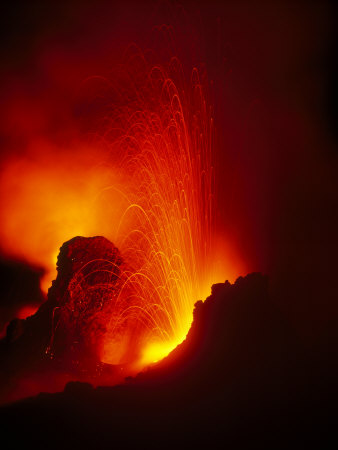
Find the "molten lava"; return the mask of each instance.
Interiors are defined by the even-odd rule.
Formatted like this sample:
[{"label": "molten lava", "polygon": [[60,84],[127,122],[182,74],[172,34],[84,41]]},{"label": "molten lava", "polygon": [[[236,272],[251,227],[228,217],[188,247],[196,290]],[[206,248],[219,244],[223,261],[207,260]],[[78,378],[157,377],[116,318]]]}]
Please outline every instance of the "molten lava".
[{"label": "molten lava", "polygon": [[[83,89],[100,93],[108,106],[95,119],[96,132],[94,138],[83,137],[61,149],[43,140],[35,138],[24,157],[8,159],[1,176],[1,194],[4,199],[1,209],[1,243],[6,253],[46,268],[46,275],[41,287],[46,291],[55,275],[55,263],[59,247],[63,242],[76,236],[104,235],[117,246],[125,262],[119,274],[119,289],[110,284],[110,295],[115,313],[105,313],[106,323],[100,337],[100,360],[110,364],[130,363],[139,368],[164,357],[184,339],[192,321],[193,306],[196,301],[207,296],[212,283],[227,279],[232,280],[242,271],[235,258],[233,266],[229,266],[228,256],[234,252],[228,246],[216,268],[219,243],[215,228],[215,196],[213,163],[214,133],[212,116],[197,69],[193,70],[190,84],[185,82],[182,69],[177,59],[173,59],[167,67],[149,66],[142,55],[135,51],[114,81],[99,78],[88,80]],[[90,295],[90,286],[79,282],[74,290],[81,289],[82,302]],[[80,303],[76,302],[73,310],[68,312],[69,323],[74,323],[74,317],[79,315]],[[141,349],[135,357],[135,346]],[[85,269],[79,266],[79,275]],[[123,329],[123,341],[119,336]]]}]

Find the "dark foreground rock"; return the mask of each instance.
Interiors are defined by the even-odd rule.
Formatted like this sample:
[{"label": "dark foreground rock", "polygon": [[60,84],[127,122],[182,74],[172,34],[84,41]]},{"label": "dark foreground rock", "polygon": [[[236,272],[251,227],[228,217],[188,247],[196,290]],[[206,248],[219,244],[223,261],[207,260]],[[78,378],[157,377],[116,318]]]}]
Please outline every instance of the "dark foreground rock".
[{"label": "dark foreground rock", "polygon": [[334,343],[319,344],[316,351],[308,352],[269,297],[268,279],[260,274],[253,274],[238,279],[234,285],[227,283],[214,286],[212,294],[204,303],[198,302],[195,308],[193,325],[185,341],[164,360],[144,373],[120,386],[94,388],[87,384],[71,383],[61,394],[44,394],[1,408],[0,419],[4,431],[1,438],[9,437],[13,447],[22,446],[36,448],[158,448],[230,448],[268,448],[308,448],[310,444],[322,449],[337,444],[334,423],[337,395],[336,383],[337,369],[332,362],[336,357]]}]

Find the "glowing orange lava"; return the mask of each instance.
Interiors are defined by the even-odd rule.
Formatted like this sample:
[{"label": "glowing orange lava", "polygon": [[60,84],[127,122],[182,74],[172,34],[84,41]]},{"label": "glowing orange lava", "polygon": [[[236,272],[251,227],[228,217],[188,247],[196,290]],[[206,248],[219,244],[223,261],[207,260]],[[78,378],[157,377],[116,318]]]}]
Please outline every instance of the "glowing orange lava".
[{"label": "glowing orange lava", "polygon": [[[150,68],[139,54],[133,54],[126,68],[134,67],[136,58],[143,61],[142,70],[126,71],[123,82],[114,85],[103,78],[101,87],[109,99],[112,90],[118,91],[119,102],[112,102],[109,112],[105,112],[94,143],[72,142],[68,148],[60,148],[46,141],[35,139],[25,157],[8,160],[1,175],[2,221],[1,239],[3,251],[47,269],[41,287],[46,291],[55,275],[55,263],[60,244],[75,236],[103,235],[112,241],[119,249],[126,263],[121,277],[118,295],[112,296],[113,310],[120,312],[107,317],[107,328],[101,351],[101,361],[113,364],[124,363],[125,347],[132,347],[134,341],[141,350],[132,362],[137,368],[163,358],[184,339],[191,324],[194,302],[209,295],[211,284],[227,278],[232,281],[241,271],[240,263],[234,256],[234,251],[229,244],[222,249],[214,227],[215,197],[213,164],[214,136],[212,116],[197,69],[193,70],[190,83],[185,82],[179,62],[174,58],[166,68],[158,66]],[[123,338],[116,343],[116,329],[124,329]]]}]

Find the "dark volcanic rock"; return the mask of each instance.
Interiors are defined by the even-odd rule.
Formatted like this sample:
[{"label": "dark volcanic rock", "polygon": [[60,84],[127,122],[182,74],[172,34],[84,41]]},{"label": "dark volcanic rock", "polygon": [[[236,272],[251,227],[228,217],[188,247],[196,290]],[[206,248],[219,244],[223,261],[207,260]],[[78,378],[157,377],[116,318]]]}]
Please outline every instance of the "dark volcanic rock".
[{"label": "dark volcanic rock", "polygon": [[[266,399],[270,397],[275,402],[283,402],[290,393],[290,377],[292,377],[292,384],[295,390],[299,374],[292,372],[301,358],[301,345],[295,333],[281,313],[274,305],[269,297],[268,288],[268,278],[260,274],[251,274],[243,278],[239,277],[234,285],[227,282],[213,286],[211,295],[204,302],[200,301],[195,304],[193,323],[185,341],[166,358],[146,373],[139,375],[137,383],[153,384],[166,382],[171,383],[187,383],[186,390],[208,387],[209,391],[216,392],[226,386],[230,397],[236,392],[237,402],[246,401],[249,395],[264,395]],[[258,399],[251,398],[253,402]]]},{"label": "dark volcanic rock", "polygon": [[48,352],[55,358],[61,359],[64,365],[65,359],[72,364],[85,365],[92,359],[94,363],[99,361],[98,351],[100,346],[100,340],[104,335],[108,310],[111,306],[117,289],[122,259],[118,250],[110,241],[103,237],[98,236],[89,238],[76,237],[64,243],[60,250],[57,263],[58,275],[48,292],[48,300],[53,306],[52,334]]},{"label": "dark volcanic rock", "polygon": [[26,319],[18,319],[16,318],[11,321],[8,326],[6,332],[6,342],[8,343],[12,343],[20,338],[24,334],[26,321],[24,320]]},{"label": "dark volcanic rock", "polygon": [[[251,274],[244,278],[239,278],[234,285],[227,283],[215,285],[208,300],[196,304],[193,323],[186,340],[163,361],[122,386],[92,388],[73,382],[61,394],[43,395],[0,409],[0,420],[13,443],[40,447],[47,441],[50,448],[82,448],[192,448],[282,448],[307,448],[316,442],[318,448],[330,448],[337,444],[336,434],[330,419],[334,416],[337,402],[336,373],[331,373],[326,367],[325,359],[317,360],[315,356],[307,353],[290,326],[270,298],[267,278],[259,274]],[[10,434],[12,424],[21,430],[21,434]],[[322,368],[320,376],[315,369],[319,364]],[[31,433],[37,422],[40,428]]]},{"label": "dark volcanic rock", "polygon": [[111,307],[117,290],[122,261],[119,251],[113,244],[104,237],[97,236],[88,238],[82,237],[76,237],[64,243],[60,249],[57,264],[57,276],[48,292],[47,300],[34,315],[24,320],[15,319],[8,326],[6,339],[0,347],[0,354],[2,371],[1,376],[2,385],[6,386],[6,380],[24,376],[31,372],[37,372],[59,367],[65,371],[84,370],[95,371],[99,361],[98,351],[102,337],[105,331],[106,315]]},{"label": "dark volcanic rock", "polygon": [[70,294],[72,290],[71,284],[80,274],[86,278],[86,285],[91,286],[103,283],[116,281],[120,273],[120,267],[122,263],[122,259],[118,250],[110,241],[105,238],[100,236],[86,238],[84,237],[76,237],[64,243],[60,249],[57,261],[57,276],[48,292],[48,300],[52,302],[56,307],[65,304],[69,299]]}]

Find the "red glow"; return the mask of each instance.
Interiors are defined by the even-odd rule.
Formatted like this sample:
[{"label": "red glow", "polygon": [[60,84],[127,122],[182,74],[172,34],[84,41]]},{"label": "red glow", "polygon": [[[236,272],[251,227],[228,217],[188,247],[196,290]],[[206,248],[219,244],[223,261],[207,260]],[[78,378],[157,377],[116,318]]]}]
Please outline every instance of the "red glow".
[{"label": "red glow", "polygon": [[28,317],[34,315],[38,308],[37,306],[26,305],[21,308],[16,315],[18,319],[25,319]]},{"label": "red glow", "polygon": [[[215,205],[214,173],[213,168],[214,134],[212,114],[197,69],[192,70],[191,80],[187,84],[178,60],[173,59],[167,67],[149,67],[140,53],[136,52],[130,56],[120,80],[114,80],[114,91],[111,82],[105,79],[91,79],[83,86],[98,92],[107,99],[113,98],[108,112],[100,122],[95,140],[80,139],[61,147],[35,136],[26,155],[9,159],[1,176],[1,195],[4,199],[1,210],[2,231],[0,236],[4,252],[45,268],[47,272],[41,287],[46,291],[55,275],[55,264],[60,244],[75,236],[104,235],[118,247],[126,263],[120,278],[118,293],[111,287],[111,305],[105,311],[107,332],[102,336],[101,361],[112,364],[131,364],[138,368],[164,357],[185,338],[191,323],[194,302],[209,295],[211,284],[229,278],[232,282],[244,269],[230,244],[224,244],[216,234],[214,221]],[[119,101],[113,100],[117,90]],[[24,121],[21,110],[20,121]]]}]

